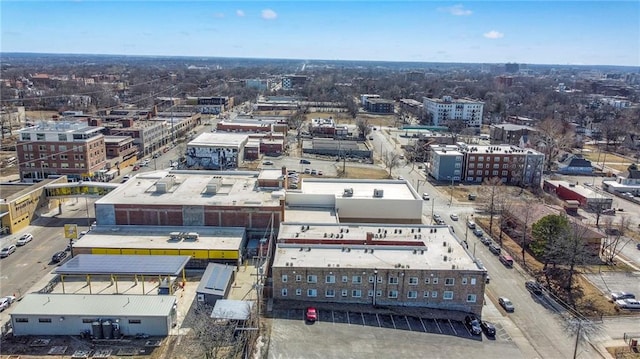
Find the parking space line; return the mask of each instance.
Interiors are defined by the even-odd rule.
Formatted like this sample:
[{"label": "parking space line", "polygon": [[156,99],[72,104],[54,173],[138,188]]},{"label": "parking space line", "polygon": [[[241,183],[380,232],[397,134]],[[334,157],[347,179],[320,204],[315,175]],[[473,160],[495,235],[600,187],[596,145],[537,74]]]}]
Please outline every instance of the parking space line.
[{"label": "parking space line", "polygon": [[418,319],[419,319],[421,324],[423,328],[425,333],[427,332],[426,326],[425,325],[423,321],[422,322],[422,318],[419,317]]},{"label": "parking space line", "polygon": [[347,316],[348,324],[351,325],[350,320],[350,316],[348,310],[346,314]]},{"label": "parking space line", "polygon": [[456,332],[455,328],[451,322],[451,320],[449,319],[447,319],[448,322],[451,327],[452,328],[455,335],[458,335],[457,330]]},{"label": "parking space line", "polygon": [[433,319],[441,335],[443,333],[442,330],[439,325],[438,321],[435,319]]},{"label": "parking space line", "polygon": [[407,316],[404,316],[405,320],[406,321],[410,331],[413,331],[413,329],[412,329]]},{"label": "parking space line", "polygon": [[362,325],[364,326],[366,325],[364,317],[364,314],[361,312]]},{"label": "parking space line", "polygon": [[378,324],[379,327],[381,327],[380,318],[379,320],[379,316],[376,312],[376,317]]},{"label": "parking space line", "polygon": [[395,322],[393,318],[393,315],[390,315],[391,320],[395,330],[396,328],[397,330],[396,324],[395,326]]},{"label": "parking space line", "polygon": [[332,316],[332,321],[335,326],[335,314],[334,316],[335,311],[332,310],[331,312]]}]

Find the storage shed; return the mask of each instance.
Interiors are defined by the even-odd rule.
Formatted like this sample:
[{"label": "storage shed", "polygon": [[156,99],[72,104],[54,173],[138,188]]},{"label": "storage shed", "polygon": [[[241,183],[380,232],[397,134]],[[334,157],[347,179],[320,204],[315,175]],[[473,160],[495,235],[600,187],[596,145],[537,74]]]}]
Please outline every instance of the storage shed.
[{"label": "storage shed", "polygon": [[14,336],[43,335],[80,335],[86,332],[97,339],[113,339],[123,336],[130,336],[142,333],[152,336],[167,336],[176,320],[176,296],[125,295],[43,294],[32,293],[26,295],[16,306],[11,315],[11,322]]},{"label": "storage shed", "polygon": [[214,305],[217,300],[225,298],[228,294],[231,286],[234,280],[234,268],[236,267],[215,263],[210,263],[206,268],[196,292],[198,302],[203,304]]}]

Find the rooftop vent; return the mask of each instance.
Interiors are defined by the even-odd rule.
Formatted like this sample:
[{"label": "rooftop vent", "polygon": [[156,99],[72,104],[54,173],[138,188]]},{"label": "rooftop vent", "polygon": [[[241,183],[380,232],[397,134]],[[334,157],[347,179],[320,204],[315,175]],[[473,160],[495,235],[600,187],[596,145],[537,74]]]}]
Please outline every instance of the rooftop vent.
[{"label": "rooftop vent", "polygon": [[216,194],[218,189],[222,186],[222,177],[220,176],[213,176],[213,177],[207,184],[205,193],[210,195],[214,195]]},{"label": "rooftop vent", "polygon": [[374,194],[372,195],[376,198],[382,198],[384,194],[384,190],[382,189],[374,189]]},{"label": "rooftop vent", "polygon": [[343,192],[343,197],[353,197],[353,188],[345,188]]}]

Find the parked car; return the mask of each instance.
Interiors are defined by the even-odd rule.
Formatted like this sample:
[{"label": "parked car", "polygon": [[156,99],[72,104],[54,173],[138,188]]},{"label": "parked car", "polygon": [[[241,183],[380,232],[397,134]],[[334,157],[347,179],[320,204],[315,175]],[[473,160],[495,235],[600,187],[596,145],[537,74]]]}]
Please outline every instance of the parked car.
[{"label": "parked car", "polygon": [[484,234],[483,230],[477,227],[474,229],[473,230],[473,234],[477,236],[478,237],[480,237],[484,235]]},{"label": "parked car", "polygon": [[452,214],[454,213],[450,214],[450,218],[454,221],[458,221],[459,218],[457,214]]},{"label": "parked car", "polygon": [[635,299],[623,299],[615,301],[615,304],[618,309],[640,309],[640,301],[639,301]]},{"label": "parked car", "polygon": [[5,310],[6,309],[10,306],[10,304],[9,300],[5,297],[6,298],[0,298],[0,312]]},{"label": "parked car", "polygon": [[434,221],[436,221],[442,218],[441,217],[439,214],[433,214],[432,217]]},{"label": "parked car", "polygon": [[311,173],[311,169],[309,168],[305,168],[304,171],[305,174],[309,174]]},{"label": "parked car", "polygon": [[515,308],[513,304],[508,298],[504,297],[500,297],[498,300],[499,304],[508,312],[514,312]]},{"label": "parked car", "polygon": [[464,321],[465,325],[472,334],[476,335],[480,335],[482,331],[482,329],[480,325],[480,321],[478,319],[475,315],[467,315]]},{"label": "parked car", "polygon": [[10,245],[6,247],[5,247],[0,250],[0,258],[4,258],[7,257],[16,251],[17,248],[16,245]]},{"label": "parked car", "polygon": [[300,162],[300,164],[311,164],[311,163],[310,161],[305,159],[301,159]]},{"label": "parked car", "polygon": [[312,169],[311,171],[311,175],[317,175],[317,170],[316,169]]},{"label": "parked car", "polygon": [[318,176],[322,176],[323,175],[323,171],[319,170],[318,169],[317,174]]},{"label": "parked car", "polygon": [[475,229],[476,227],[476,225],[474,221],[472,220],[468,220],[467,223],[467,227],[470,229]]},{"label": "parked car", "polygon": [[430,197],[428,193],[423,193],[422,195],[422,199],[425,200],[430,200]]},{"label": "parked car", "polygon": [[629,292],[619,291],[615,292],[611,292],[611,301],[623,300],[624,299],[634,299],[636,298],[634,294]]},{"label": "parked car", "polygon": [[9,304],[9,306],[15,302],[17,298],[15,296],[9,295],[11,296],[7,296],[0,298],[0,300],[4,300],[4,299],[8,300]]},{"label": "parked car", "polygon": [[486,336],[493,337],[496,335],[496,329],[494,325],[490,322],[486,321],[482,321],[480,325]]},{"label": "parked car", "polygon": [[542,286],[537,282],[533,280],[528,280],[525,282],[525,286],[527,290],[536,295],[540,295],[543,293],[542,290]]},{"label": "parked car", "polygon": [[492,240],[488,237],[484,236],[480,238],[481,243],[482,243],[488,246],[493,243],[492,242]]},{"label": "parked car", "polygon": [[275,164],[271,161],[265,161],[264,160],[263,165],[272,165]]},{"label": "parked car", "polygon": [[316,308],[312,307],[308,307],[306,310],[305,315],[305,320],[312,323],[318,320],[318,314]]},{"label": "parked car", "polygon": [[140,166],[139,165],[135,165],[132,170],[135,171],[136,171],[140,170]]},{"label": "parked car", "polygon": [[52,262],[54,263],[58,263],[65,259],[67,256],[67,252],[65,251],[58,251],[60,252],[56,252],[52,257]]},{"label": "parked car", "polygon": [[28,233],[27,233],[25,234],[24,234],[17,240],[16,245],[18,246],[22,246],[28,243],[33,240],[33,238],[32,234]]},{"label": "parked car", "polygon": [[468,194],[468,200],[474,200],[478,197],[477,196],[476,194]]},{"label": "parked car", "polygon": [[501,263],[507,267],[511,268],[512,267],[514,262],[512,257],[509,255],[505,253],[501,254],[500,253],[499,259]]},{"label": "parked car", "polygon": [[493,243],[489,245],[489,249],[492,253],[496,255],[500,255],[501,251],[501,250],[500,246],[494,243]]}]

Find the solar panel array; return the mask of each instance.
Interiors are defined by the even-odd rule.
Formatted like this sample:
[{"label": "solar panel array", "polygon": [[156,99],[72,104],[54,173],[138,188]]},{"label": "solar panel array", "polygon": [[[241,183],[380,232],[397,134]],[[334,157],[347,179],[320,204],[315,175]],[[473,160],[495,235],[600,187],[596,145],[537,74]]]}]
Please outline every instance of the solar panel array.
[{"label": "solar panel array", "polygon": [[191,257],[187,256],[157,255],[102,255],[80,254],[71,259],[59,267],[55,270],[55,274],[71,275],[91,274],[95,275],[100,274],[157,275],[161,275],[178,276]]}]

